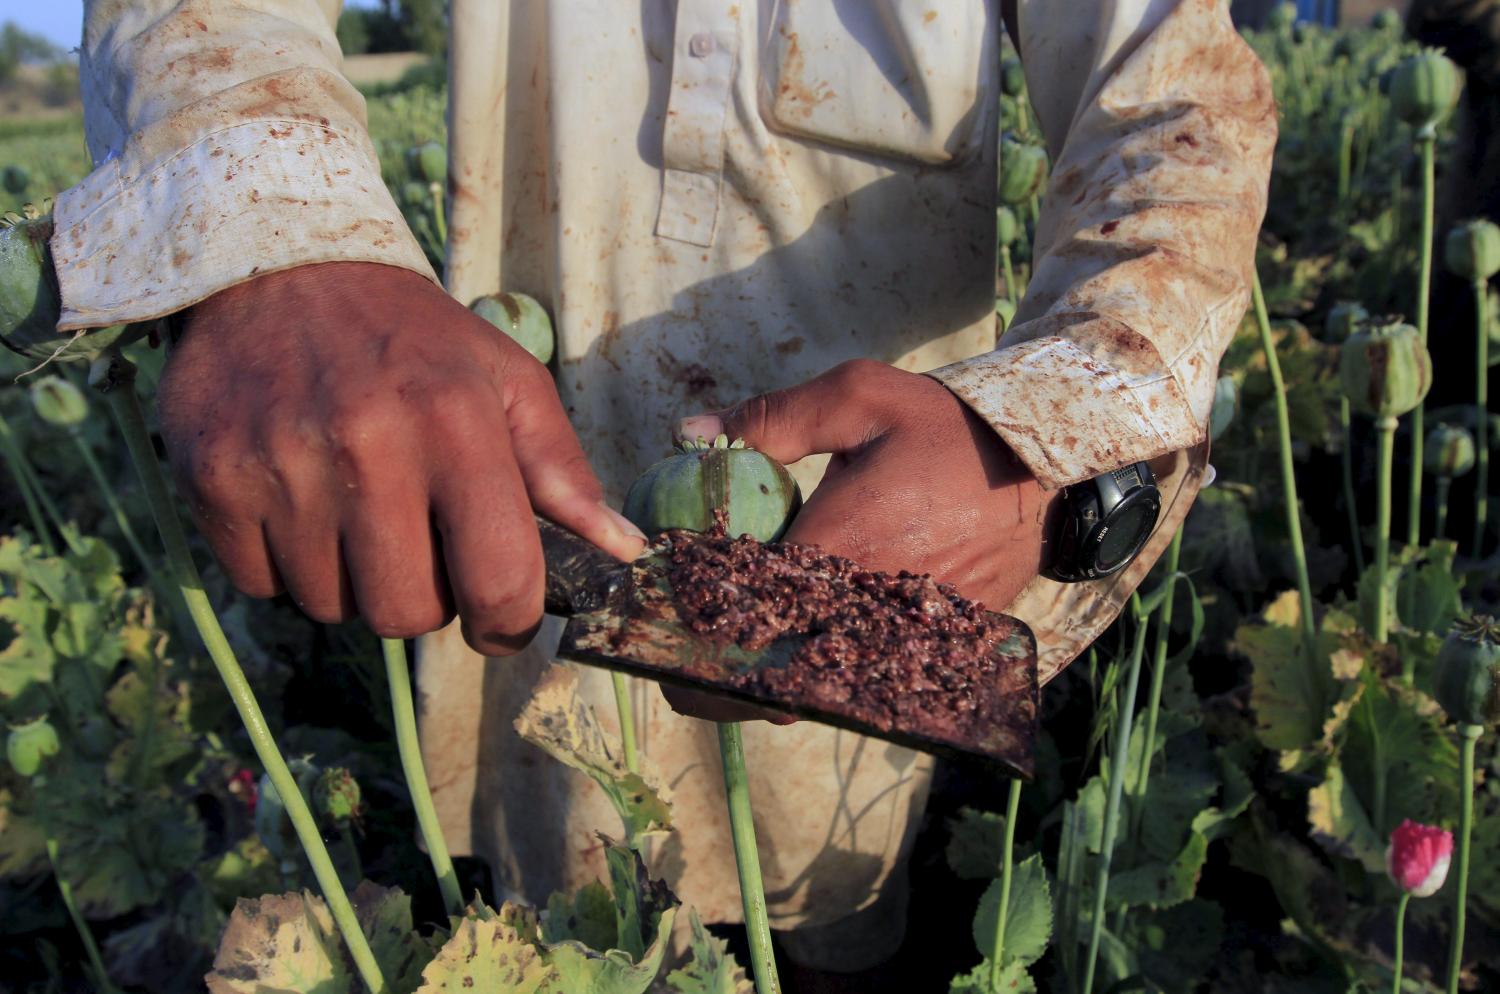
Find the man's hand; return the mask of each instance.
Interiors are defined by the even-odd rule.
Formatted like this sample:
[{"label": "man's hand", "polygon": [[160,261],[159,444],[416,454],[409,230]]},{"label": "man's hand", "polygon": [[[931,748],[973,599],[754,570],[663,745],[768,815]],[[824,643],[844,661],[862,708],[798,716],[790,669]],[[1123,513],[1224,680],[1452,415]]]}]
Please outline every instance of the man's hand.
[{"label": "man's hand", "polygon": [[[1041,569],[1046,519],[1053,501],[999,437],[958,398],[933,379],[866,359],[845,363],[800,386],[755,397],[726,412],[687,418],[679,426],[680,436],[712,438],[722,431],[786,464],[818,452],[833,454],[825,476],[789,528],[785,541],[814,545],[878,570],[927,573],[994,609],[1004,608]],[[674,708],[701,717],[728,721],[767,715],[742,705],[672,689],[666,693]]]},{"label": "man's hand", "polygon": [[644,544],[639,531],[607,507],[545,368],[516,344],[416,273],[371,263],[327,263],[270,274],[221,292],[191,309],[159,391],[162,429],[177,477],[198,525],[234,586],[250,596],[269,597],[285,589],[312,618],[331,623],[361,615],[381,637],[410,637],[442,627],[458,612],[467,642],[486,655],[506,655],[526,645],[541,618],[545,569],[532,511],[552,519],[620,558],[632,558]]}]

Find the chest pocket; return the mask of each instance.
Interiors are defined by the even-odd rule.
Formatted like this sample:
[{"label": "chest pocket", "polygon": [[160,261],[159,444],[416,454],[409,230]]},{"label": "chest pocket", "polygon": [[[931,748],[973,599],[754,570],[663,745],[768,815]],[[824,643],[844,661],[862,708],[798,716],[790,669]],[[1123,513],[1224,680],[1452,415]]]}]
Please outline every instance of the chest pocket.
[{"label": "chest pocket", "polygon": [[959,162],[976,151],[998,97],[997,62],[998,4],[979,0],[777,0],[763,50],[759,94],[762,116],[773,131],[829,144],[927,164],[942,165]]}]

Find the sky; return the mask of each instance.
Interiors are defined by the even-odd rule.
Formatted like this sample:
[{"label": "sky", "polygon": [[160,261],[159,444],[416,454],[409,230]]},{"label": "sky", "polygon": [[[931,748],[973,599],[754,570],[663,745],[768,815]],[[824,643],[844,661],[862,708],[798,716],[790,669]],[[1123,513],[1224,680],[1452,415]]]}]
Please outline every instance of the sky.
[{"label": "sky", "polygon": [[[0,0],[0,22],[13,21],[26,30],[40,34],[66,49],[76,48],[80,42],[83,0]],[[372,6],[375,0],[346,0],[346,6]]]},{"label": "sky", "polygon": [[76,48],[81,40],[82,0],[0,0],[0,22],[13,21],[26,30],[40,34],[58,45],[68,49]]}]

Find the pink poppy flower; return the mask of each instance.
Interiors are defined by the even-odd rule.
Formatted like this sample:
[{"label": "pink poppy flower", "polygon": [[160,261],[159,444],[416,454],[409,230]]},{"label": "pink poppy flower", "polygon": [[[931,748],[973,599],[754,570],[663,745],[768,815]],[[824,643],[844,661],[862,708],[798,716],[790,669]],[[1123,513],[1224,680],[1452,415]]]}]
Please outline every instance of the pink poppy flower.
[{"label": "pink poppy flower", "polygon": [[1426,897],[1436,893],[1442,887],[1448,873],[1453,847],[1452,832],[1432,826],[1424,825],[1406,819],[1394,829],[1386,853],[1387,870],[1392,880],[1402,889],[1417,897]]}]

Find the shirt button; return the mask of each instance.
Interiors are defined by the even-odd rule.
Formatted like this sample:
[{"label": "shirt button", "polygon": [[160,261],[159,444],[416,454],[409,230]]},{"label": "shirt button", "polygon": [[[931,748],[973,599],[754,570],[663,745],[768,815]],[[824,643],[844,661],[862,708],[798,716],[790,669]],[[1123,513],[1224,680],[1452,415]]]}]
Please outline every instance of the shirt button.
[{"label": "shirt button", "polygon": [[715,41],[711,34],[704,31],[691,36],[689,47],[690,54],[697,58],[703,58],[713,53],[715,49]]}]

